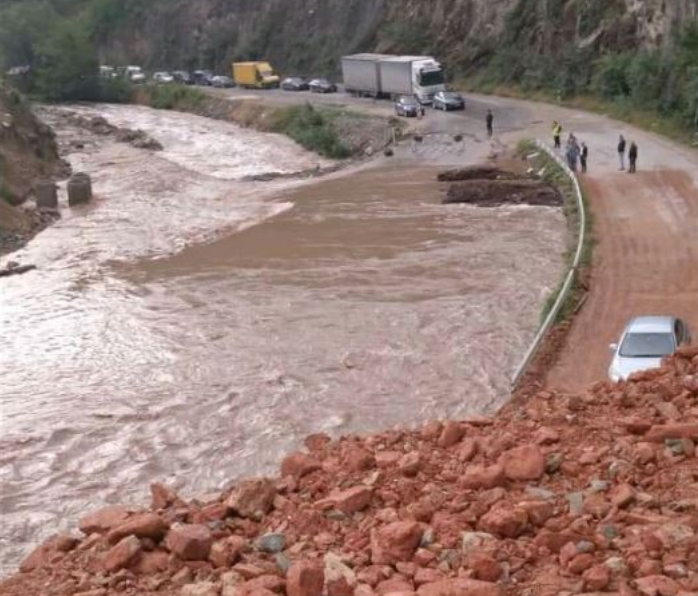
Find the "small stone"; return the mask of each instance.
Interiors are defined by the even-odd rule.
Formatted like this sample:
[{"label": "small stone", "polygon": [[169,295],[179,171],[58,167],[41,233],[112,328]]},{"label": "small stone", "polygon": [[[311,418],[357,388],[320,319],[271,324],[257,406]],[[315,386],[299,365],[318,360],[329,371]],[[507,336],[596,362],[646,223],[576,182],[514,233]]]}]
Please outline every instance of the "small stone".
[{"label": "small stone", "polygon": [[585,588],[589,591],[604,591],[609,585],[611,581],[611,571],[606,565],[596,565],[586,571],[583,575]]},{"label": "small stone", "polygon": [[502,465],[497,464],[488,467],[484,466],[472,466],[467,469],[465,474],[460,478],[460,484],[467,489],[489,489],[504,485],[506,480],[506,476]]},{"label": "small stone", "polygon": [[288,596],[322,596],[325,579],[323,567],[315,563],[307,561],[301,561],[291,566],[287,575],[286,589]]},{"label": "small stone", "polygon": [[611,494],[611,500],[612,504],[620,508],[626,507],[636,499],[636,491],[632,486],[626,483],[622,483],[614,488]]},{"label": "small stone", "polygon": [[276,567],[282,574],[286,575],[292,564],[291,560],[283,553],[278,553],[275,557],[275,561]]},{"label": "small stone", "polygon": [[640,593],[646,596],[676,596],[679,592],[679,587],[676,581],[668,577],[661,575],[651,575],[653,576],[642,577],[636,580],[636,587]]},{"label": "small stone", "polygon": [[256,520],[260,519],[271,510],[276,494],[276,489],[272,481],[266,478],[259,478],[242,481],[238,484],[232,492],[226,502],[227,507],[233,512],[242,517]]},{"label": "small stone", "polygon": [[422,463],[420,453],[416,451],[407,454],[400,459],[398,463],[398,470],[404,475],[410,477],[416,476],[421,468]]},{"label": "small stone", "polygon": [[524,445],[510,450],[503,455],[500,462],[504,467],[505,474],[508,479],[516,481],[535,480],[539,479],[544,475],[546,468],[546,459],[540,448],[536,445]]},{"label": "small stone", "polygon": [[285,548],[286,544],[286,538],[284,534],[280,533],[268,533],[258,538],[255,542],[255,547],[258,551],[275,554],[282,552]]},{"label": "small stone", "polygon": [[284,459],[281,465],[281,472],[282,476],[292,476],[299,479],[308,474],[321,469],[320,463],[314,458],[302,452],[297,452],[291,454]]},{"label": "small stone", "polygon": [[443,430],[438,440],[438,445],[443,448],[448,448],[458,443],[464,436],[466,431],[464,426],[454,421],[448,421],[444,426]]},{"label": "small stone", "polygon": [[126,521],[129,515],[129,511],[126,507],[120,506],[109,506],[91,513],[80,519],[78,525],[79,529],[87,536],[94,533],[98,533],[102,534],[107,532]]},{"label": "small stone", "polygon": [[131,535],[126,537],[121,540],[106,553],[104,560],[104,568],[109,572],[114,572],[126,567],[140,554],[142,549],[140,541],[135,536]]},{"label": "small stone", "polygon": [[237,536],[231,536],[214,542],[211,547],[209,558],[215,567],[220,568],[229,568],[239,561],[242,553],[246,547],[247,543],[244,538]]},{"label": "small stone", "polygon": [[496,506],[480,518],[478,525],[483,531],[509,538],[516,538],[522,534],[526,529],[528,525],[528,515],[524,509],[517,507],[511,507],[506,505]]},{"label": "small stone", "polygon": [[568,493],[566,497],[569,503],[570,514],[574,516],[579,516],[583,514],[584,510],[584,497],[583,493],[576,492],[574,493]]},{"label": "small stone", "polygon": [[220,592],[220,586],[212,582],[203,581],[205,582],[202,582],[183,585],[180,592],[180,596],[219,596]]},{"label": "small stone", "polygon": [[398,521],[374,530],[371,536],[371,556],[373,564],[393,564],[403,561],[409,561],[418,547],[424,531],[423,527],[420,523],[407,521]]},{"label": "small stone", "polygon": [[107,539],[110,544],[115,544],[128,535],[133,535],[142,538],[150,538],[158,542],[167,530],[167,525],[159,515],[152,513],[142,513],[130,517],[125,521],[112,529],[107,535]]},{"label": "small stone", "polygon": [[364,486],[357,486],[330,494],[327,498],[317,501],[316,505],[319,509],[324,510],[333,508],[346,514],[350,515],[366,508],[370,503],[373,495],[373,491],[370,487]]},{"label": "small stone", "polygon": [[593,480],[590,484],[590,492],[595,493],[599,493],[608,491],[610,485],[607,481],[599,480]]},{"label": "small stone", "polygon": [[206,526],[195,524],[175,524],[168,533],[166,539],[166,546],[171,552],[184,560],[198,561],[202,561],[207,559],[212,548],[213,540],[211,532]]},{"label": "small stone", "polygon": [[563,454],[556,452],[546,455],[545,470],[548,474],[553,474],[559,471],[564,461],[564,458]]},{"label": "small stone", "polygon": [[432,583],[423,585],[417,589],[417,596],[500,596],[504,593],[502,589],[498,584],[494,583],[471,579],[459,578],[447,579]]}]

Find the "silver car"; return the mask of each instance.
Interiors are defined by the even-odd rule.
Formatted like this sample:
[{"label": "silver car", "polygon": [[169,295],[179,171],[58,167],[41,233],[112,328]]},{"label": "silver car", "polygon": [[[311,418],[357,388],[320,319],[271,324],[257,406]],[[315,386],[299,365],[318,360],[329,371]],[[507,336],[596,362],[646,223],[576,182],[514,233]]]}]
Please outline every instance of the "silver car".
[{"label": "silver car", "polygon": [[688,327],[681,319],[670,316],[640,316],[632,319],[625,329],[618,344],[611,344],[610,348],[613,354],[613,358],[608,373],[611,380],[615,382],[625,380],[633,373],[660,367],[662,358],[672,354],[681,346],[691,344],[691,336]]}]

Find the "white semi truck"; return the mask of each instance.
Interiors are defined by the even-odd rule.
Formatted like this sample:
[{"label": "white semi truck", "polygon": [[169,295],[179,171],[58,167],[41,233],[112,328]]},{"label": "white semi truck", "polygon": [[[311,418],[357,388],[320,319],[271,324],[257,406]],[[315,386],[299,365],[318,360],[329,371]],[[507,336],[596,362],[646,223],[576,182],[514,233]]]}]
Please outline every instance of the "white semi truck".
[{"label": "white semi truck", "polygon": [[345,91],[360,96],[395,98],[400,95],[414,95],[424,104],[432,103],[434,95],[438,92],[446,90],[443,67],[431,56],[400,56],[381,54],[358,54],[342,57],[342,68]]}]

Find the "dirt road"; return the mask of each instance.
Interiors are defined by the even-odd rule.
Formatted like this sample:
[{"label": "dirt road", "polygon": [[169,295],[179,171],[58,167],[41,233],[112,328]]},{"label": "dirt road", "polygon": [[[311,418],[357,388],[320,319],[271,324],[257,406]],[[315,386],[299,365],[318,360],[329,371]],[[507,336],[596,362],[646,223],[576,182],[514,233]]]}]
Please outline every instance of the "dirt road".
[{"label": "dirt road", "polygon": [[[488,108],[495,112],[495,143],[513,148],[518,140],[532,137],[549,138],[552,119],[560,120],[566,133],[573,132],[590,146],[591,171],[583,179],[593,217],[596,245],[592,288],[587,301],[573,325],[558,361],[549,374],[548,381],[553,386],[569,390],[582,390],[591,383],[605,378],[610,359],[608,345],[616,340],[630,317],[645,314],[670,314],[683,317],[698,338],[698,152],[602,116],[529,102],[468,94],[466,113],[444,113],[431,111],[418,126],[429,132],[463,132],[469,136],[468,143],[487,143],[484,134],[484,116]],[[640,146],[640,172],[634,176],[618,171],[616,144],[620,133]],[[340,94],[310,99],[322,103],[347,106],[378,115],[389,115],[392,110],[392,103],[355,99]],[[300,97],[289,93],[273,92],[263,97],[270,103],[286,104],[299,101]],[[242,92],[232,91],[232,97]]]}]

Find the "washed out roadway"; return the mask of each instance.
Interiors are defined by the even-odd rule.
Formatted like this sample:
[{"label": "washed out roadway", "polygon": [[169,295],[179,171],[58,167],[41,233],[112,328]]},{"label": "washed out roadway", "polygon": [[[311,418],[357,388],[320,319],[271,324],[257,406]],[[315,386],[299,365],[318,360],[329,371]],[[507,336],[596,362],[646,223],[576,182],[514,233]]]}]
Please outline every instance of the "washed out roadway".
[{"label": "washed out roadway", "polygon": [[[574,321],[558,359],[549,372],[548,381],[552,387],[578,392],[590,384],[606,378],[610,357],[608,345],[616,341],[630,317],[647,314],[669,314],[682,317],[693,331],[694,341],[698,341],[698,151],[600,115],[531,102],[466,94],[468,108],[465,113],[446,114],[429,111],[425,120],[416,125],[427,132],[470,132],[468,143],[484,143],[484,116],[488,108],[494,111],[496,132],[493,150],[514,146],[520,139],[536,137],[549,140],[553,120],[560,120],[566,134],[573,132],[590,147],[590,171],[581,180],[588,197],[593,223],[595,248],[590,293]],[[232,90],[224,92],[232,98],[255,96],[274,104],[286,104],[301,100],[344,106],[378,115],[391,114],[391,103],[348,97],[344,95],[316,96],[275,91],[262,93]],[[618,136],[622,134],[639,145],[639,172],[634,175],[619,171],[616,149]]]}]

